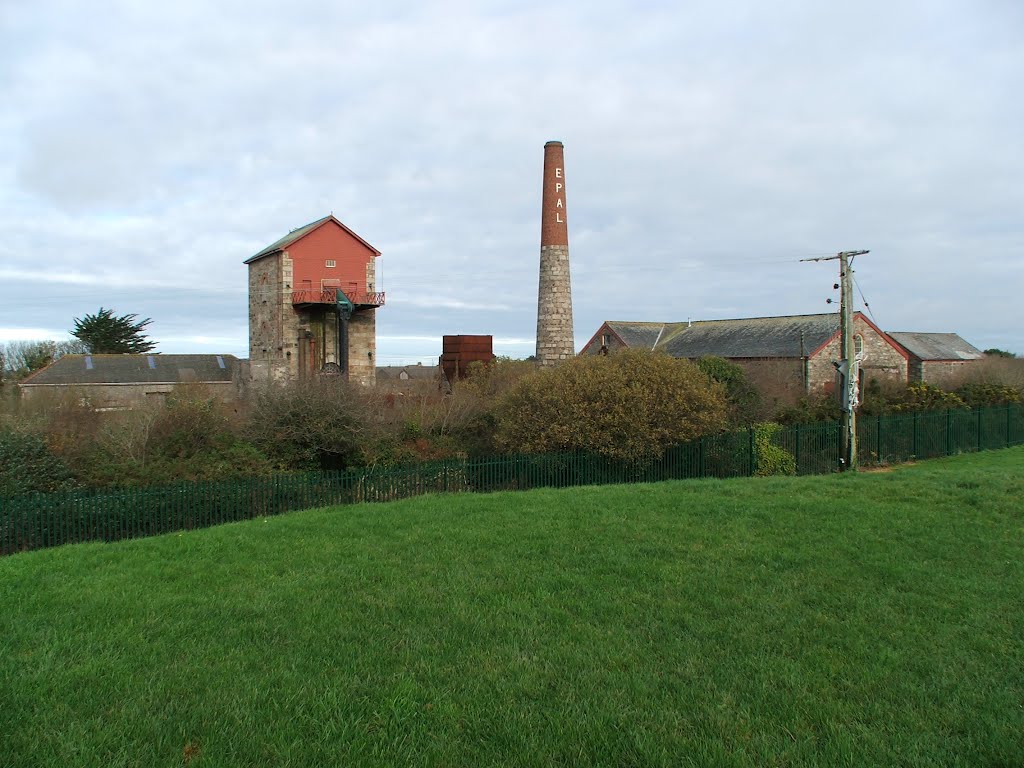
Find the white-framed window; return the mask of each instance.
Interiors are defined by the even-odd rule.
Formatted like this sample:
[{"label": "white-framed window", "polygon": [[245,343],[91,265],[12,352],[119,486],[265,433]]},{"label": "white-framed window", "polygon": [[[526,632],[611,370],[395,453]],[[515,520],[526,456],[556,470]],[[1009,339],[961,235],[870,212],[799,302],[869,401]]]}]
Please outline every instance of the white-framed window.
[{"label": "white-framed window", "polygon": [[862,335],[858,334],[854,336],[854,351],[856,355],[862,355],[864,347],[864,341]]},{"label": "white-framed window", "polygon": [[327,261],[326,259],[325,266],[328,268],[335,268],[336,266],[336,260],[332,259],[328,259]]}]

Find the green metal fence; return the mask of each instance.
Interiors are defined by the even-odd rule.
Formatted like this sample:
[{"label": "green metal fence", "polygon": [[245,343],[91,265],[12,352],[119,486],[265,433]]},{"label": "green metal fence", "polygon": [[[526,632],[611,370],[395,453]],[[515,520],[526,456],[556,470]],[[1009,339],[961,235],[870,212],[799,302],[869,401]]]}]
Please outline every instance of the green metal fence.
[{"label": "green metal fence", "polygon": [[[365,468],[347,472],[292,474],[234,479],[216,482],[189,482],[141,488],[90,490],[0,498],[0,555],[84,541],[109,541],[167,533],[322,506],[395,500],[435,492],[475,492],[662,481],[671,479],[740,477],[758,473],[760,458],[754,429],[741,432],[710,436],[670,448],[661,459],[641,466],[589,454],[509,455],[475,459],[458,459],[385,468]],[[888,415],[859,419],[859,461],[867,466],[1024,444],[1024,405],[995,408]],[[796,474],[822,474],[839,470],[841,426],[829,423],[784,427],[769,436],[769,444],[790,454]]]}]

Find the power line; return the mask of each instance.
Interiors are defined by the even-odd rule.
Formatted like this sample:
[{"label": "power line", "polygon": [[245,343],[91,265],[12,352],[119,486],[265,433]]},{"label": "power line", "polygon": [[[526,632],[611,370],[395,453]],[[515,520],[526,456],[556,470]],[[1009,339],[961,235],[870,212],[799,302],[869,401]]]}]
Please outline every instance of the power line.
[{"label": "power line", "polygon": [[863,304],[868,313],[875,325],[879,325],[879,324],[872,311],[869,304],[866,299],[863,292],[855,278],[854,278],[853,282],[859,293]]}]

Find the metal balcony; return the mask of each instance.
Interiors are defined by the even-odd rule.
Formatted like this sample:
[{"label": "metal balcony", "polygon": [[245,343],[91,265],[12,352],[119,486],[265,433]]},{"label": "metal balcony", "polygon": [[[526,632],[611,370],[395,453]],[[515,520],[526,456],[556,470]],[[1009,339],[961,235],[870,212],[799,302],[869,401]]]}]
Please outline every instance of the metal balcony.
[{"label": "metal balcony", "polygon": [[336,287],[294,290],[292,294],[292,302],[293,306],[314,305],[334,305],[338,303],[338,292],[342,291],[344,296],[357,308],[364,307],[379,307],[385,305],[385,292],[367,292],[354,283],[343,287]]}]

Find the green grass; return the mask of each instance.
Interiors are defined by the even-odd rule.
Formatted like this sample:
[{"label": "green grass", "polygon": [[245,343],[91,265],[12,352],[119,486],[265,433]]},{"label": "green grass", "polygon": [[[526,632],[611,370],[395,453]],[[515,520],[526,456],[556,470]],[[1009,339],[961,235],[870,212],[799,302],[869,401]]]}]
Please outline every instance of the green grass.
[{"label": "green grass", "polygon": [[591,765],[861,765],[1010,766],[1024,763],[1024,449],[1010,449],[898,468],[891,472],[839,476],[672,483],[505,494],[425,497],[391,504],[305,512],[159,538],[58,548],[0,558],[0,765],[22,766]]}]

